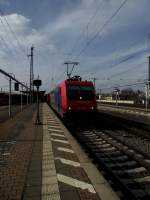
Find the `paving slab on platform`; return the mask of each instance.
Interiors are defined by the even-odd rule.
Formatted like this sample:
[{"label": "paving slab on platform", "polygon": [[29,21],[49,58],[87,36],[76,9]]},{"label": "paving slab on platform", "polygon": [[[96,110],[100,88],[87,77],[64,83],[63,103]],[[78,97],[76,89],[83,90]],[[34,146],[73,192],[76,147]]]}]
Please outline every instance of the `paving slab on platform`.
[{"label": "paving slab on platform", "polygon": [[43,124],[38,126],[35,123],[36,114],[34,105],[25,110],[21,113],[17,115],[12,119],[2,124],[0,128],[0,200],[13,200],[11,199],[20,200],[87,200],[117,200],[119,199],[108,183],[93,164],[82,148],[75,139],[64,126],[47,104],[40,104],[40,118]]},{"label": "paving slab on platform", "polygon": [[[115,200],[119,199],[117,195],[113,192],[110,186],[97,169],[92,163],[88,157],[72,135],[68,131],[50,108],[45,104],[43,104],[43,125],[43,143],[43,162],[42,166],[43,170],[42,185],[42,199],[52,199],[48,196],[55,194],[54,199],[69,200],[101,200]],[[48,175],[47,173],[52,169],[53,173]],[[55,184],[54,191],[51,187],[52,184]],[[48,190],[43,189],[46,187],[53,190],[46,189]],[[48,154],[50,156],[44,156]],[[46,171],[44,170],[46,166]],[[50,162],[46,161],[49,160]],[[44,177],[47,176],[47,178]]]}]

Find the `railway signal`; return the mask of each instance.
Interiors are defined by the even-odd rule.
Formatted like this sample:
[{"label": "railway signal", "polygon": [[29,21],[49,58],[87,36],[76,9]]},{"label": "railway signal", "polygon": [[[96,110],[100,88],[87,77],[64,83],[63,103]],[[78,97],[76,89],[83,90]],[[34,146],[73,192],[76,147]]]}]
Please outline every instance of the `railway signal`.
[{"label": "railway signal", "polygon": [[31,53],[28,55],[26,56],[30,57],[30,104],[33,103],[33,95],[34,85],[33,80],[34,82],[34,77],[33,62],[33,58],[34,54],[33,56],[34,47],[32,44],[31,49]]},{"label": "railway signal", "polygon": [[19,85],[16,81],[14,84],[14,89],[15,91],[19,91]]}]

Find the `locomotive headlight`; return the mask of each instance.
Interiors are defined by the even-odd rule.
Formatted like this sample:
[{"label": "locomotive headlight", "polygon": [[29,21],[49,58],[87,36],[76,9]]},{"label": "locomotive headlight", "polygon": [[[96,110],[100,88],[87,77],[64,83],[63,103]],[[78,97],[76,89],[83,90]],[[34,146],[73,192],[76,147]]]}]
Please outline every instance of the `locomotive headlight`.
[{"label": "locomotive headlight", "polygon": [[71,110],[71,107],[68,107],[68,110]]},{"label": "locomotive headlight", "polygon": [[80,97],[80,101],[82,99],[81,95]]},{"label": "locomotive headlight", "polygon": [[94,107],[90,107],[91,110],[94,110]]}]

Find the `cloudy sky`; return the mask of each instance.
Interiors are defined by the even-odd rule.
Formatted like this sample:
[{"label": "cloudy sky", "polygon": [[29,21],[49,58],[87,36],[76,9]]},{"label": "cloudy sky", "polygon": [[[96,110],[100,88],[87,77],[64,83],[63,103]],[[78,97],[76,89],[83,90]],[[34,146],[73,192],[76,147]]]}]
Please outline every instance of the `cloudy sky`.
[{"label": "cloudy sky", "polygon": [[[34,72],[35,78],[39,75],[43,82],[42,88],[49,91],[51,86],[58,83],[66,77],[65,73],[66,69],[63,63],[66,61],[77,61],[81,64],[75,68],[74,73],[80,75],[85,79],[97,78],[96,84],[98,89],[102,89],[120,85],[141,82],[148,77],[148,57],[150,54],[150,0],[60,0],[0,0],[0,54],[0,68],[10,73],[14,73],[18,79],[29,83],[29,60],[26,55],[30,53],[30,46],[34,44]],[[4,89],[7,88],[8,82],[4,76],[0,75],[0,87]]]}]

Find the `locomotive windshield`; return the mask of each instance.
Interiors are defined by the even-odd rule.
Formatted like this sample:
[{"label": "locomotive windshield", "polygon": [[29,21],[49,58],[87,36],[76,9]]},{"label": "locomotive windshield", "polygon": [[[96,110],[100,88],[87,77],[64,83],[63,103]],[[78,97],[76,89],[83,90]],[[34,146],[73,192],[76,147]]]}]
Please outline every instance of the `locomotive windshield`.
[{"label": "locomotive windshield", "polygon": [[67,94],[69,99],[72,100],[93,100],[95,96],[94,93],[94,88],[93,86],[81,85],[68,85],[67,88]]}]

